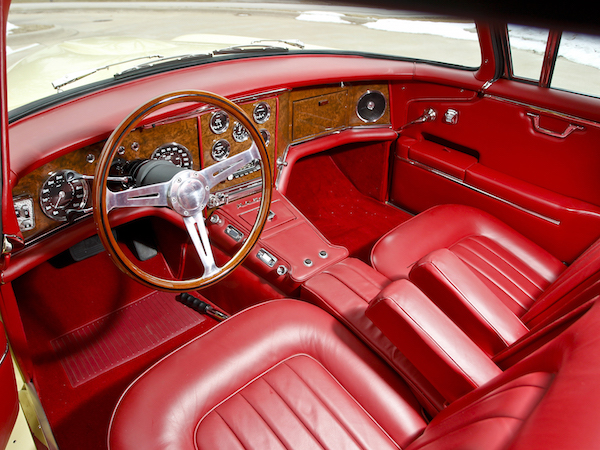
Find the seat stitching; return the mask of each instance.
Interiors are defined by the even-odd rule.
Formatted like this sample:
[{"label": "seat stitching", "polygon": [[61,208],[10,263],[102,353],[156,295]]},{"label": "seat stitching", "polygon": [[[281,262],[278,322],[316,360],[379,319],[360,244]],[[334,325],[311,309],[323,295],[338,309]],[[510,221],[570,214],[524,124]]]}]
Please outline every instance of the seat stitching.
[{"label": "seat stitching", "polygon": [[[520,284],[517,283],[518,280],[503,273],[482,254],[481,251],[477,251],[474,247],[471,247],[466,244],[469,241],[478,246],[492,253],[512,268],[513,268],[516,273],[522,276],[522,280],[529,282],[532,286],[543,292],[544,289],[530,277],[520,271],[509,262],[507,258],[500,254],[495,252],[491,246],[487,246],[482,242],[472,237],[466,238],[455,244],[479,257],[491,267],[495,269],[507,279],[520,289],[523,290]],[[528,265],[515,255],[511,253],[515,258],[526,266]],[[510,253],[507,249],[498,244],[501,249]]]},{"label": "seat stitching", "polygon": [[[244,394],[244,390],[238,393],[246,402],[256,413],[265,424],[273,433],[273,435],[277,438],[284,448],[288,448],[279,436],[273,429],[269,424],[267,421],[255,407],[246,397]],[[267,381],[263,379],[263,381],[265,381],[266,382]],[[278,393],[277,395],[280,397]]]},{"label": "seat stitching", "polygon": [[[401,448],[387,432],[359,402],[337,379],[322,363],[313,357],[306,354],[296,355],[297,356],[304,356],[310,359],[320,366],[324,372],[326,372],[337,385],[341,389],[345,392],[348,397],[355,403],[358,408],[362,410],[365,415],[388,437],[390,441],[399,448]],[[293,358],[288,358],[285,362],[292,371],[294,370],[286,363]],[[305,382],[305,385],[307,381],[301,380]]]},{"label": "seat stitching", "polygon": [[[233,430],[222,415],[215,409],[215,411],[214,411],[219,417],[222,421],[224,425],[228,428],[235,439],[239,442],[242,447],[245,447],[243,443],[238,436]],[[195,443],[195,447],[198,449],[199,448],[197,444],[197,439],[194,439]],[[197,429],[194,434],[197,438]]]},{"label": "seat stitching", "polygon": [[[525,310],[528,310],[528,307],[526,306],[518,299],[508,294],[495,280],[488,277],[480,270],[473,264],[467,260],[459,257],[461,261],[468,265],[474,272],[478,273],[499,289],[501,291],[506,293],[508,297],[516,303]],[[527,297],[534,301],[536,300],[524,291],[523,291],[521,287],[515,284],[508,277],[504,277],[509,281]],[[482,262],[486,262],[492,268],[496,269],[493,265],[489,264],[489,262],[482,258]],[[479,256],[475,252],[471,252],[477,256]]]},{"label": "seat stitching", "polygon": [[[322,443],[320,438],[313,433],[304,421],[300,418],[296,412],[281,395],[271,383],[267,380],[263,378],[263,380],[268,386],[272,388],[275,393],[280,397],[282,401],[287,407],[296,417],[303,426],[313,437],[318,444],[324,449],[327,447]],[[288,364],[283,364],[287,367],[291,369]]]}]

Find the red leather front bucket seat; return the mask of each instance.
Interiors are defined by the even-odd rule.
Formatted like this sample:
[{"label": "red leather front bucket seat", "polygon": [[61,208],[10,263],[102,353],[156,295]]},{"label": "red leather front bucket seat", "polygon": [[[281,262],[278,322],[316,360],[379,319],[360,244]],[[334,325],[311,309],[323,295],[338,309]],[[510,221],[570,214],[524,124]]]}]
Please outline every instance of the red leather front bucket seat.
[{"label": "red leather front bucket seat", "polygon": [[317,307],[296,301],[284,300],[259,305],[242,312],[164,358],[133,383],[121,399],[114,413],[109,433],[109,448],[113,449],[320,448],[352,448],[375,449],[391,448],[430,449],[471,448],[501,449],[598,448],[600,443],[600,347],[600,307],[596,304],[572,326],[542,348],[487,383],[454,402],[427,424],[420,414],[420,406],[402,380],[343,326]]}]

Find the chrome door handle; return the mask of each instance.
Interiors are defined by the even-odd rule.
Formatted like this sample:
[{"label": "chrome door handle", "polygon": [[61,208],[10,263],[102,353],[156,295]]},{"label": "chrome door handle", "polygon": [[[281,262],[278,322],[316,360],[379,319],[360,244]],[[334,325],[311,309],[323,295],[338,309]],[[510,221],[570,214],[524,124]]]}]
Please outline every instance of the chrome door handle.
[{"label": "chrome door handle", "polygon": [[540,117],[538,114],[527,112],[527,116],[531,118],[533,127],[535,131],[543,134],[558,138],[563,139],[569,136],[573,132],[577,130],[583,131],[585,128],[582,126],[571,124],[568,125],[564,131],[560,133],[544,128],[540,126]]}]

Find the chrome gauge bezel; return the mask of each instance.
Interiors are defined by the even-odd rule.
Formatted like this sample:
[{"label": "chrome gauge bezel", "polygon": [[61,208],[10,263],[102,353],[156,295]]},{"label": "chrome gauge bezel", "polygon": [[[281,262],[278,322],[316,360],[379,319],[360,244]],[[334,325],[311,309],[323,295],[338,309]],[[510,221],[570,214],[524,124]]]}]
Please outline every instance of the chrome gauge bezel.
[{"label": "chrome gauge bezel", "polygon": [[234,140],[234,141],[239,143],[244,142],[249,139],[250,135],[249,132],[243,125],[236,121],[234,124],[232,131],[232,136]]},{"label": "chrome gauge bezel", "polygon": [[270,133],[267,129],[262,128],[260,131],[261,137],[262,137],[266,147],[267,146],[270,144],[271,137]]},{"label": "chrome gauge bezel", "polygon": [[50,173],[41,187],[39,195],[40,207],[43,213],[50,219],[61,222],[65,222],[69,219],[68,215],[73,212],[76,213],[84,210],[88,201],[90,190],[88,183],[80,174],[72,170],[60,170]]},{"label": "chrome gauge bezel", "polygon": [[151,156],[151,159],[156,160],[166,160],[171,162],[177,166],[186,169],[193,169],[193,157],[190,151],[184,146],[176,142],[162,145],[154,150]]},{"label": "chrome gauge bezel", "polygon": [[[231,149],[231,144],[225,139],[219,139],[213,143],[211,150],[211,155],[213,159],[218,162],[227,159],[230,153]],[[219,150],[217,146],[223,146],[225,150]]]},{"label": "chrome gauge bezel", "polygon": [[[271,115],[271,108],[268,103],[263,101],[255,105],[253,111],[253,118],[256,124],[262,124],[266,123],[269,119]],[[261,108],[265,108],[267,112],[261,113]]]},{"label": "chrome gauge bezel", "polygon": [[220,110],[212,113],[209,123],[209,127],[211,131],[215,134],[223,134],[228,130],[230,121],[229,116],[226,112]]}]

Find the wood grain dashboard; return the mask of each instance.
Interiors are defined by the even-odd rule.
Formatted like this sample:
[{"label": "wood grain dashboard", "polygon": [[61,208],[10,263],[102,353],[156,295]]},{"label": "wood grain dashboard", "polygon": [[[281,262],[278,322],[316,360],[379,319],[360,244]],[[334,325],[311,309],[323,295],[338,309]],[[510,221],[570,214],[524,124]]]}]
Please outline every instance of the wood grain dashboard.
[{"label": "wood grain dashboard", "polygon": [[[387,84],[360,83],[353,85],[322,86],[291,90],[281,90],[246,98],[236,101],[254,122],[266,142],[272,168],[275,169],[278,155],[282,155],[290,144],[312,139],[331,132],[351,127],[390,125],[389,89]],[[104,142],[99,142],[67,153],[25,175],[13,189],[13,198],[18,221],[26,243],[58,231],[91,214],[91,182]],[[248,149],[251,143],[245,131],[234,119],[220,116],[221,111],[204,108],[191,114],[142,126],[134,130],[125,138],[117,156],[122,161],[141,159],[168,159],[177,164],[195,170],[212,165],[218,161]],[[250,165],[219,185],[212,192],[228,190],[248,184],[260,177],[260,170]],[[60,209],[68,202],[77,206],[66,213]],[[367,118],[361,116],[359,109],[361,102],[367,113]]]}]

